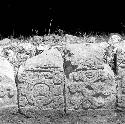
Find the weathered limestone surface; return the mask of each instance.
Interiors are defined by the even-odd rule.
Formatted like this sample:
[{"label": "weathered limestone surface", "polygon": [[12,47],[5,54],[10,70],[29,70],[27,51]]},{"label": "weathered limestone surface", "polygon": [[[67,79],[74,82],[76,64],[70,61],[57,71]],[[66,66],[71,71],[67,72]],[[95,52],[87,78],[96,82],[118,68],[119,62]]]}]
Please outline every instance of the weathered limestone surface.
[{"label": "weathered limestone surface", "polygon": [[9,63],[5,58],[1,57],[0,58],[0,71],[1,69],[0,73],[1,73],[8,76],[10,78],[14,81],[15,80],[14,77],[14,70],[12,64]]},{"label": "weathered limestone surface", "polygon": [[116,84],[113,73],[109,66],[107,65],[103,62],[104,54],[104,50],[97,44],[72,44],[70,47],[70,45],[66,48],[69,49],[72,54],[67,60],[71,60],[72,65],[77,65],[77,68],[71,73],[69,75],[68,84],[66,81],[66,100],[67,110],[74,110],[84,109],[82,110],[91,109],[97,109],[99,108],[104,109],[113,108],[113,104],[115,103],[116,97]]},{"label": "weathered limestone surface", "polygon": [[[116,82],[114,73],[111,68],[105,60],[107,59],[105,55],[108,45],[109,44],[103,43],[86,43],[81,41],[79,42],[67,42],[61,52],[64,52],[62,56],[56,46],[51,48],[46,48],[41,54],[31,57],[32,58],[27,57],[27,59],[20,67],[18,73],[18,82],[16,82],[18,87],[16,87],[14,73],[13,68],[9,62],[5,59],[1,58],[0,63],[1,63],[0,67],[2,71],[0,73],[8,77],[11,81],[3,81],[1,84],[1,94],[4,93],[2,90],[6,91],[7,90],[6,86],[15,88],[15,92],[18,88],[19,105],[21,110],[24,110],[30,108],[34,108],[42,110],[65,110],[63,109],[70,110],[77,110],[100,109],[112,109],[116,101],[116,94],[123,94],[121,90],[116,89],[118,82]],[[120,63],[119,69],[119,73],[123,78],[124,72],[124,62],[121,62],[121,57],[123,61],[124,56],[124,52],[120,53],[123,51],[122,45],[118,47],[118,63]],[[119,89],[124,83],[119,82]],[[118,95],[121,99],[123,95]],[[3,80],[6,78],[4,76]],[[20,53],[22,56],[24,55]]]},{"label": "weathered limestone surface", "polygon": [[19,91],[19,102],[20,108],[22,111],[28,108],[36,108],[44,110],[63,110],[64,108],[64,98],[63,93],[65,77],[63,71],[63,62],[61,57],[59,53],[56,49],[52,49],[50,50],[44,51],[43,53],[39,55],[27,60],[24,66],[19,69],[19,72],[18,77],[20,81],[19,85],[18,83]]},{"label": "weathered limestone surface", "polygon": [[[114,107],[124,111],[125,109],[125,69],[125,42],[113,41],[111,39],[109,44],[103,42],[97,43],[92,39],[91,43],[87,43],[80,41],[78,41],[77,37],[71,38],[69,35],[69,42],[65,43],[64,48],[60,48],[63,46],[54,46],[51,48],[48,47],[44,48],[39,48],[42,53],[38,55],[32,54],[32,58],[28,51],[34,49],[33,52],[35,51],[35,47],[28,46],[29,43],[20,45],[20,49],[18,55],[10,50],[11,54],[7,59],[0,57],[0,108],[18,106],[22,113],[25,114],[27,113],[27,116],[32,116],[39,113],[43,113],[46,117],[50,117],[55,118],[64,115],[59,111],[66,112],[68,116],[71,113],[76,117],[88,112],[90,116],[94,113],[100,115],[111,115],[110,111],[114,111]],[[13,65],[9,61],[13,60],[14,56],[16,61],[14,65],[22,64],[19,69],[18,74],[18,81],[15,77]],[[117,67],[118,73],[114,73],[112,68],[109,66],[110,60],[113,66],[113,56],[115,53],[117,56]],[[23,51],[22,46],[25,47],[26,51]],[[116,101],[118,106],[115,106]],[[108,50],[107,56],[105,55]],[[57,112],[60,114],[54,114]],[[11,59],[9,58],[11,55]]]},{"label": "weathered limestone surface", "polygon": [[[60,52],[55,48],[50,49],[46,50],[42,53],[27,60],[24,65],[21,66],[19,70],[18,77],[20,81],[18,85],[19,89],[19,101],[20,109],[24,109],[37,107],[38,108],[44,110],[52,109],[57,110],[55,109],[60,109],[64,110],[66,108],[67,111],[74,110],[102,109],[113,109],[116,99],[116,92],[117,94],[116,87],[117,85],[115,81],[114,74],[109,65],[104,61],[105,57],[106,48],[106,44],[96,43],[94,44],[90,43],[84,44],[86,43],[82,43],[76,44],[78,43],[70,44],[69,43],[64,47],[68,52],[64,54],[63,59]],[[67,60],[71,64],[66,65]]]},{"label": "weathered limestone surface", "polygon": [[17,89],[14,77],[14,71],[12,65],[5,59],[1,57],[0,60],[0,108],[5,107],[17,106]]}]

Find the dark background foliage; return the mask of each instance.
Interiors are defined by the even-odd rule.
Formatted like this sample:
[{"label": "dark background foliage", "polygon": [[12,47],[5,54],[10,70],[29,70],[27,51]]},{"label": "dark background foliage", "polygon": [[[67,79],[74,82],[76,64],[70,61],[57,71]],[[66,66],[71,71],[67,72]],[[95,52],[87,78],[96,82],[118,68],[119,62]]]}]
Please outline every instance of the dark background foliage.
[{"label": "dark background foliage", "polygon": [[123,4],[119,2],[116,3],[114,2],[92,1],[83,1],[85,2],[79,1],[52,1],[42,0],[44,1],[38,0],[1,0],[0,3],[0,33],[1,37],[6,37],[13,36],[17,37],[21,35],[21,36],[25,36],[27,37],[36,34],[42,35],[50,33],[54,33],[59,31],[59,29],[64,31],[65,33],[72,34],[82,34],[86,33],[91,34],[104,34],[113,33],[115,32],[124,34],[124,16],[123,9],[125,8],[118,4]]}]

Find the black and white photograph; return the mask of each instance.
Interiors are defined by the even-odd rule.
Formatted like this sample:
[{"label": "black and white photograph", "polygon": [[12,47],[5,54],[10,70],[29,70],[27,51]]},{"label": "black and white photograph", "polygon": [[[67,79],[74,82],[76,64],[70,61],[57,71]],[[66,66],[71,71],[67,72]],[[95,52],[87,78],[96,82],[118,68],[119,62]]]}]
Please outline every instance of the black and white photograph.
[{"label": "black and white photograph", "polygon": [[0,124],[125,124],[125,55],[125,20],[124,7],[117,2],[112,3],[104,1],[65,1],[57,0],[59,1],[35,0],[0,0]]}]

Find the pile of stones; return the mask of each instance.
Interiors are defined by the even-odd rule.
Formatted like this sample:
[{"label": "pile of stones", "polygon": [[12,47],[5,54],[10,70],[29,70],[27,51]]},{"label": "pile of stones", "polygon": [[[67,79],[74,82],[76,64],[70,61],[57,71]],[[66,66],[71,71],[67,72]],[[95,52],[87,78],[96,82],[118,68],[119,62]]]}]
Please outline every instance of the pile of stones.
[{"label": "pile of stones", "polygon": [[0,109],[7,108],[16,107],[18,112],[28,117],[32,117],[34,114],[43,115],[47,117],[53,117],[55,118],[61,115],[68,116],[68,114],[75,113],[74,115],[80,115],[87,114],[92,116],[93,114],[97,115],[109,115],[115,111],[124,111],[125,107],[125,70],[125,44],[124,40],[118,35],[113,35],[108,39],[109,40],[97,37],[85,38],[87,37],[79,38],[74,36],[68,35],[61,36],[55,35],[50,35],[48,36],[40,37],[38,36],[28,39],[19,40],[15,39],[6,39],[0,42]]}]

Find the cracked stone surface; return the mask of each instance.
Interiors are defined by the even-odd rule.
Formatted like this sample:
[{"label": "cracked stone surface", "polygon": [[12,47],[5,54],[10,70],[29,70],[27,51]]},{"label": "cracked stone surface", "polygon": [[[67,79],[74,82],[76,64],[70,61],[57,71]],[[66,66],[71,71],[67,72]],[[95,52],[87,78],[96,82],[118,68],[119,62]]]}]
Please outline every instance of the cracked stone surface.
[{"label": "cracked stone surface", "polygon": [[[115,49],[107,44],[99,43],[92,43],[78,42],[79,39],[75,38],[75,42],[71,42],[70,35],[67,42],[64,46],[59,45],[48,48],[44,50],[39,54],[30,57],[29,53],[19,53],[19,56],[24,55],[23,61],[17,73],[18,78],[15,81],[15,74],[14,69],[9,62],[13,59],[0,59],[0,107],[12,106],[14,105],[19,107],[18,109],[24,114],[29,114],[30,109],[34,110],[31,113],[36,110],[39,112],[48,111],[61,111],[65,113],[69,113],[73,111],[106,110],[110,110],[114,109],[116,102],[119,102],[117,107],[121,108],[125,108],[125,87],[124,80],[125,76],[124,71],[124,55],[125,53],[122,44],[118,45],[115,44]],[[114,64],[110,65],[111,61],[115,61],[111,58],[116,54],[117,55],[118,75],[116,75],[112,69],[113,65]],[[109,58],[106,58],[106,54],[108,48],[110,53],[107,53]],[[21,63],[19,58],[19,60],[13,62]]]},{"label": "cracked stone surface", "polygon": [[[65,49],[67,52],[65,56],[61,56],[60,52],[55,48],[50,49],[46,50],[41,54],[37,56],[32,57],[32,58],[27,60],[23,67],[19,70],[19,78],[21,82],[18,84],[20,91],[19,102],[20,108],[24,109],[30,107],[35,107],[46,110],[51,109],[60,109],[68,111],[76,110],[97,109],[107,109],[112,108],[116,100],[116,84],[115,79],[113,74],[114,74],[110,67],[103,62],[104,54],[104,48],[101,52],[102,47],[96,43],[94,48],[94,44],[81,44],[75,44],[67,45]],[[71,63],[67,66],[66,63]]]}]

